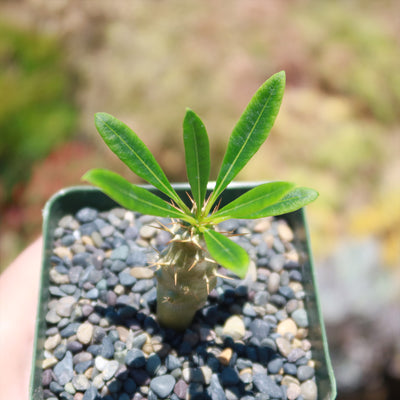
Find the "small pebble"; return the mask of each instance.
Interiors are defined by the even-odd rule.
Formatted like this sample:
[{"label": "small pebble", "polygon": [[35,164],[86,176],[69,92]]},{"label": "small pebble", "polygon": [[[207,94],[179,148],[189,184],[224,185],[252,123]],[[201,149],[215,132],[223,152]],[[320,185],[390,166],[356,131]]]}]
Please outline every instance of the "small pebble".
[{"label": "small pebble", "polygon": [[242,339],[245,333],[245,326],[242,319],[238,316],[235,315],[227,319],[224,325],[222,334],[226,336],[230,336],[234,339]]},{"label": "small pebble", "polygon": [[62,361],[58,362],[54,367],[53,371],[56,379],[57,381],[60,385],[64,385],[72,380],[72,379],[74,375],[72,354],[68,351]]},{"label": "small pebble", "polygon": [[316,400],[317,398],[317,387],[314,381],[312,380],[308,380],[304,382],[300,385],[301,391],[301,396],[302,396],[304,400]]},{"label": "small pebble", "polygon": [[151,380],[150,385],[151,390],[160,398],[165,398],[173,391],[175,384],[175,378],[174,378],[170,375],[165,375],[163,376],[155,377],[155,378]]},{"label": "small pebble", "polygon": [[77,333],[77,339],[83,344],[89,344],[92,339],[93,331],[93,326],[90,322],[86,322],[82,324],[81,324],[78,329],[76,335]]},{"label": "small pebble", "polygon": [[296,309],[291,315],[292,319],[295,321],[298,326],[299,327],[304,328],[308,327],[308,317],[306,312],[305,309]]},{"label": "small pebble", "polygon": [[285,336],[288,333],[294,336],[297,334],[297,326],[293,319],[289,318],[282,320],[277,326],[276,332],[277,331],[281,336]]}]

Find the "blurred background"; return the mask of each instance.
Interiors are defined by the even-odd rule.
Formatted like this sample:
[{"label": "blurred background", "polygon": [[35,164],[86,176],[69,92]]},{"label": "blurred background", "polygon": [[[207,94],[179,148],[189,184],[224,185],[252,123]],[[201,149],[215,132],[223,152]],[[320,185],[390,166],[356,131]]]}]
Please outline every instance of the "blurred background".
[{"label": "blurred background", "polygon": [[61,187],[79,184],[81,175],[91,167],[109,167],[137,181],[105,147],[94,128],[93,114],[98,111],[109,112],[130,125],[152,150],[172,181],[185,181],[181,123],[187,106],[195,110],[206,124],[210,137],[214,179],[232,128],[252,95],[263,81],[277,71],[284,69],[287,75],[287,87],[279,116],[270,138],[240,176],[240,180],[290,180],[319,189],[320,199],[307,209],[323,309],[339,391],[339,399],[399,399],[400,375],[400,3],[396,0],[341,0],[337,1],[281,0],[161,1],[1,0],[0,8],[0,272],[41,230],[41,208],[49,197]]}]

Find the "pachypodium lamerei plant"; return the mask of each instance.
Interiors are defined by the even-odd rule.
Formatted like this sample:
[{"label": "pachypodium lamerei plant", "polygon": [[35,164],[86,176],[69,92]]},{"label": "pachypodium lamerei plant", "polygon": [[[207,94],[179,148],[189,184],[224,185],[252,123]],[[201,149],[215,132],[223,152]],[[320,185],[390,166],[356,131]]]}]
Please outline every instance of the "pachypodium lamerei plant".
[{"label": "pachypodium lamerei plant", "polygon": [[123,207],[148,215],[171,218],[175,223],[168,229],[174,236],[157,261],[157,318],[161,324],[179,330],[185,329],[191,322],[196,311],[205,304],[208,294],[216,285],[218,264],[232,271],[241,278],[245,278],[250,260],[246,251],[223,233],[215,229],[218,224],[231,218],[252,219],[278,215],[297,210],[316,199],[318,194],[315,190],[298,186],[293,183],[279,181],[260,184],[221,208],[218,202],[224,190],[257,151],[266,139],[279,111],[285,86],[285,73],[281,71],[269,78],[256,92],[232,132],[221,167],[211,194],[206,195],[210,172],[210,156],[208,135],[200,118],[192,110],[187,109],[183,124],[183,130],[187,175],[191,190],[190,204],[179,197],[154,157],[145,145],[129,127],[109,114],[99,112],[95,116],[96,128],[110,149],[135,173],[167,196],[171,202],[165,201],[145,188],[132,184],[114,172],[102,169],[91,170],[84,175],[83,179],[98,187]]}]

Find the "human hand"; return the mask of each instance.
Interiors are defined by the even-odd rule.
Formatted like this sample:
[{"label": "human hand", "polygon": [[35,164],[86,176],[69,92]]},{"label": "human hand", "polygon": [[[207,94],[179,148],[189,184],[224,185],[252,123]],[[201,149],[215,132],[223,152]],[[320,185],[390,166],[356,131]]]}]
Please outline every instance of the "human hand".
[{"label": "human hand", "polygon": [[0,360],[1,370],[0,377],[1,399],[28,399],[30,373],[31,367],[38,297],[40,274],[42,246],[42,238],[39,238],[20,254],[16,259],[0,276]]}]

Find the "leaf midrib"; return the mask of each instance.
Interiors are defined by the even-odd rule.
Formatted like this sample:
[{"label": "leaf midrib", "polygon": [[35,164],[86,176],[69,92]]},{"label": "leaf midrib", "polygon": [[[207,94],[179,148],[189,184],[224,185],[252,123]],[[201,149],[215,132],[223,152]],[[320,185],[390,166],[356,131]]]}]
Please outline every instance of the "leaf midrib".
[{"label": "leaf midrib", "polygon": [[[242,203],[236,206],[235,207],[236,211],[243,208],[243,207],[247,207],[252,204],[259,201],[261,199],[260,198],[268,196],[279,190],[274,190],[276,191],[272,191],[266,195],[264,194],[265,195],[260,194],[257,198]],[[231,208],[229,208],[225,210],[221,209],[221,211],[216,213],[215,216],[216,217],[224,216],[225,214],[229,214],[229,213],[231,210]],[[282,200],[283,199],[279,199],[275,202]],[[274,203],[270,205],[274,205],[276,203]],[[269,206],[265,206],[265,208],[267,207]],[[230,205],[229,203],[228,206]]]},{"label": "leaf midrib", "polygon": [[171,198],[175,199],[170,190],[165,184],[166,183],[162,182],[152,170],[144,161],[134,149],[116,132],[108,123],[103,120],[102,120],[104,124],[109,129],[125,144],[128,149],[132,151],[140,161],[142,164],[150,173],[160,184]]},{"label": "leaf midrib", "polygon": [[[256,126],[258,123],[267,106],[267,104],[272,95],[271,93],[272,91],[272,87],[271,89],[268,98],[265,102],[261,112],[260,112],[258,117],[245,141],[237,155],[226,173],[219,186],[220,187],[224,187],[223,186],[227,178],[241,154],[243,150],[247,144],[250,139],[251,136],[256,128]],[[219,187],[218,191],[221,189]]]},{"label": "leaf midrib", "polygon": [[192,119],[190,122],[191,129],[194,134],[193,137],[194,137],[195,157],[195,162],[197,167],[196,176],[196,180],[198,197],[197,202],[198,208],[201,208],[201,203],[200,205],[201,199],[201,194],[200,173],[200,164],[198,150],[198,145],[196,132],[194,128],[194,124]]},{"label": "leaf midrib", "polygon": [[[131,192],[127,189],[118,184],[116,184],[113,182],[109,182],[108,184],[110,188],[116,192],[119,192],[127,197],[144,204],[160,210],[167,211],[172,213],[176,213],[176,215],[181,215],[181,213],[177,210],[172,210],[168,208],[168,204],[166,203],[167,208],[166,206],[165,208],[160,206],[160,205],[145,200],[134,193]],[[134,185],[131,186],[134,187]]]}]

